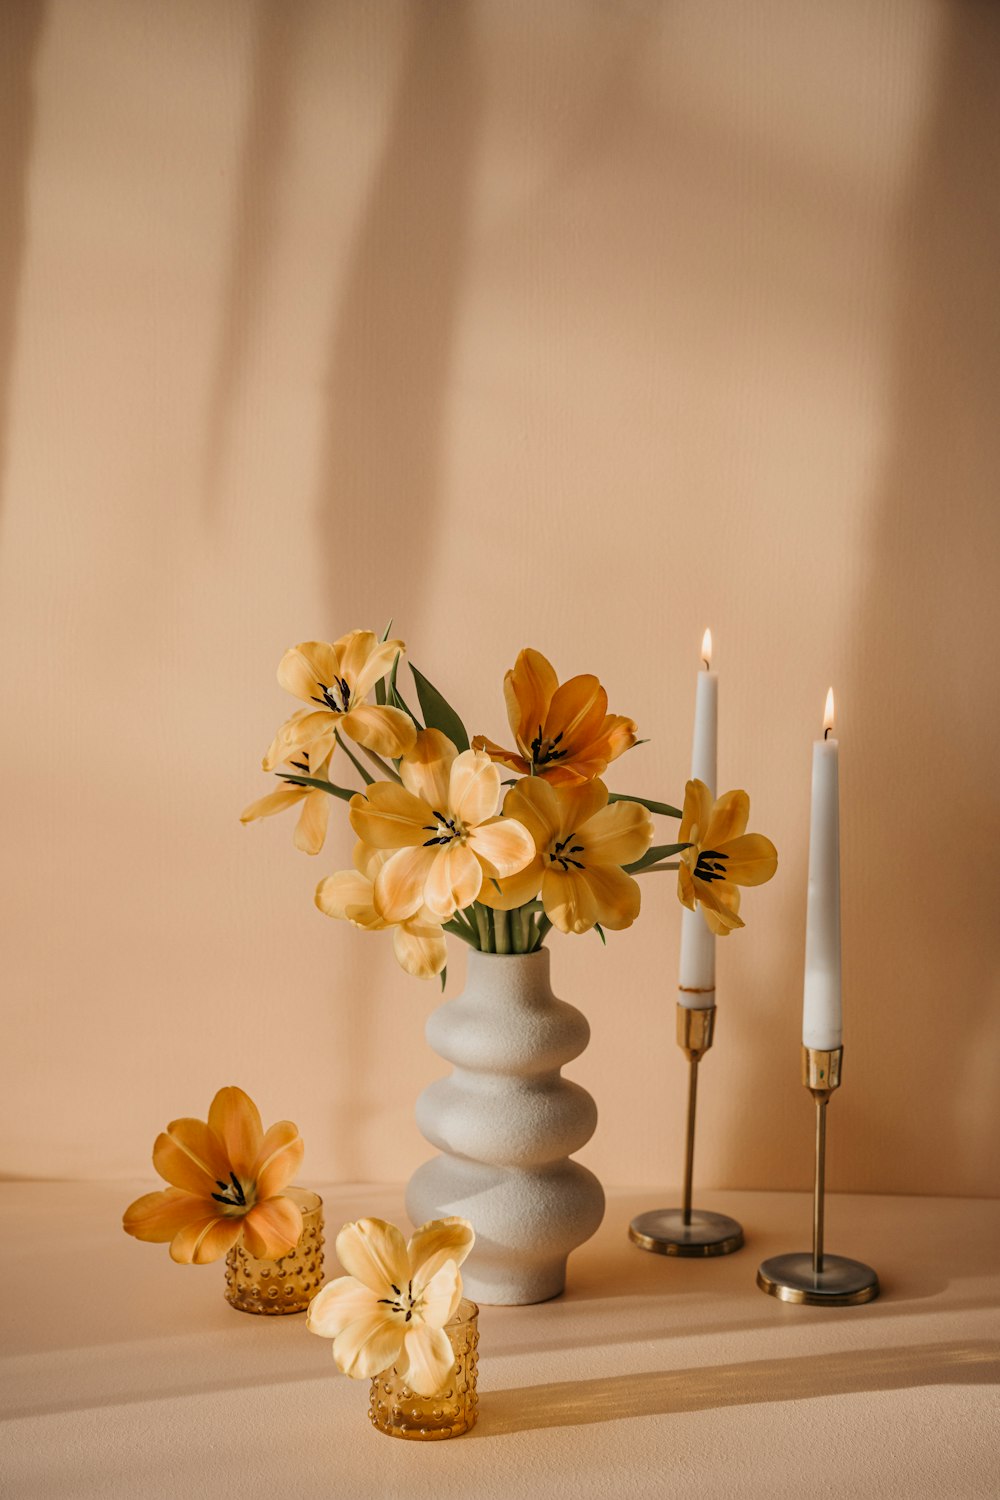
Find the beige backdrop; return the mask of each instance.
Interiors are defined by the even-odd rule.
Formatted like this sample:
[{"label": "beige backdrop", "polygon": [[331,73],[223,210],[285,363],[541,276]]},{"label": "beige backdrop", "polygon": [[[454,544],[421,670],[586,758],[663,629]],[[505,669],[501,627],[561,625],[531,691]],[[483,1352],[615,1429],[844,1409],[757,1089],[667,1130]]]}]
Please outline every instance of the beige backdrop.
[{"label": "beige backdrop", "polygon": [[[615,786],[676,801],[686,776],[699,641],[711,624],[721,681],[720,780],[751,790],[754,825],[779,845],[779,876],[744,902],[749,925],[720,952],[718,1044],[703,1068],[697,1176],[704,1185],[804,1187],[811,1178],[811,1113],[798,1076],[810,758],[829,682],[838,692],[843,784],[846,1081],[832,1118],[830,1181],[840,1189],[991,1195],[997,1192],[997,581],[1000,335],[1000,13],[995,6],[907,0],[772,0],[753,3],[580,0],[343,0],[4,0],[0,35],[0,436],[3,440],[2,601],[6,803],[3,863],[7,995],[1,1165],[10,1176],[83,1177],[143,1174],[155,1130],[235,1081],[304,1130],[308,1177],[402,1179],[428,1151],[412,1123],[416,1093],[444,1069],[421,1039],[438,991],[399,972],[385,942],[324,919],[311,904],[317,879],[348,861],[344,821],[316,860],[295,852],[287,819],[242,829],[239,810],[267,787],[258,759],[289,706],[273,675],[288,643],[394,619],[418,663],[465,709],[471,728],[504,737],[501,674],[528,642],[548,652],[562,675],[594,670],[651,741],[615,768]],[[552,942],[556,988],[588,1013],[594,1040],[571,1072],[598,1098],[601,1126],[582,1158],[606,1180],[658,1189],[680,1177],[686,1068],[673,1040],[679,915],[672,879],[655,876],[631,933]],[[460,989],[465,959],[454,952],[448,990]]]}]

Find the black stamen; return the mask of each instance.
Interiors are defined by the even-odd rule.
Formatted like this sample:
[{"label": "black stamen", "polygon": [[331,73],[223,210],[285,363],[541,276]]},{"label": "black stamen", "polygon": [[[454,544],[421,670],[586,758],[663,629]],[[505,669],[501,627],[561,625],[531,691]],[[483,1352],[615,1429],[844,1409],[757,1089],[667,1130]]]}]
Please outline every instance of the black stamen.
[{"label": "black stamen", "polygon": [[408,1310],[405,1315],[405,1321],[410,1321],[412,1317],[412,1310]]},{"label": "black stamen", "polygon": [[394,1284],[390,1284],[392,1290],[396,1293],[397,1297],[402,1295],[399,1287]]}]

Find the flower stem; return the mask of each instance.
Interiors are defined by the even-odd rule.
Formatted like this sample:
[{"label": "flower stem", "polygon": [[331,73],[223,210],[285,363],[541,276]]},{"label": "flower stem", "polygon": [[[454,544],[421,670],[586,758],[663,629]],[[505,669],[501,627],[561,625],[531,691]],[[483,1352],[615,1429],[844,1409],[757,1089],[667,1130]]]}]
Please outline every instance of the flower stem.
[{"label": "flower stem", "polygon": [[402,780],[396,771],[374,752],[363,746],[359,746],[362,752],[373,766],[387,779],[398,784],[402,784]]},{"label": "flower stem", "polygon": [[487,950],[492,953],[497,953],[496,940],[496,933],[494,912],[492,908],[486,907],[486,917],[489,942]]},{"label": "flower stem", "polygon": [[366,787],[372,784],[374,779],[364,768],[352,752],[340,734],[338,729],[335,733],[336,742],[355,768]]},{"label": "flower stem", "polygon": [[521,908],[515,908],[510,911],[509,916],[512,952],[519,954],[526,952],[525,935],[523,921],[523,912]]},{"label": "flower stem", "polygon": [[508,912],[496,908],[494,912],[494,917],[496,944],[496,953],[505,954],[510,952],[510,938],[508,918]]},{"label": "flower stem", "polygon": [[454,919],[442,924],[442,930],[451,933],[473,948],[478,947],[478,937],[465,923],[460,924]]},{"label": "flower stem", "polygon": [[538,935],[535,942],[533,951],[537,951],[541,947],[548,932],[552,928],[552,923],[544,911],[538,919]]},{"label": "flower stem", "polygon": [[485,907],[477,903],[474,907],[479,939],[479,951],[489,952],[489,933]]}]

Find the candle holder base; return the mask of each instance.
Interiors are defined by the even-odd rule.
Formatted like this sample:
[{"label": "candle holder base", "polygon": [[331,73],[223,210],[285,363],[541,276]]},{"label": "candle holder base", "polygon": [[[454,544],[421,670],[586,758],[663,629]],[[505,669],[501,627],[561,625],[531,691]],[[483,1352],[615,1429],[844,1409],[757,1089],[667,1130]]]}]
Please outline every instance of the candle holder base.
[{"label": "candle holder base", "polygon": [[683,1209],[669,1208],[645,1212],[631,1221],[628,1238],[641,1249],[664,1255],[700,1258],[730,1254],[740,1249],[744,1244],[743,1227],[729,1216],[700,1210],[692,1210],[690,1224],[685,1225]]},{"label": "candle holder base", "polygon": [[761,1290],[785,1302],[822,1306],[845,1306],[866,1303],[878,1297],[880,1289],[877,1274],[871,1267],[846,1257],[824,1254],[820,1273],[814,1272],[812,1251],[805,1251],[772,1257],[761,1264],[757,1273],[757,1285]]}]

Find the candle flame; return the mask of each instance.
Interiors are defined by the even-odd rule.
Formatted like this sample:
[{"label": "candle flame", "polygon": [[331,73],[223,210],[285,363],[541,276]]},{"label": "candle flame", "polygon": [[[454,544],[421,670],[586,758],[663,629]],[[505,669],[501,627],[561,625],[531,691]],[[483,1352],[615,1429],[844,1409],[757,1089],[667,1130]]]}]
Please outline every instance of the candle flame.
[{"label": "candle flame", "polygon": [[701,651],[701,655],[706,669],[710,669],[712,656],[712,638],[710,629],[706,628],[703,637]]},{"label": "candle flame", "polygon": [[833,732],[835,720],[834,699],[833,687],[830,687],[827,694],[824,712],[824,739]]}]

